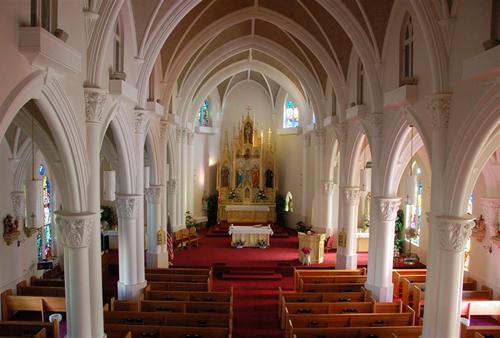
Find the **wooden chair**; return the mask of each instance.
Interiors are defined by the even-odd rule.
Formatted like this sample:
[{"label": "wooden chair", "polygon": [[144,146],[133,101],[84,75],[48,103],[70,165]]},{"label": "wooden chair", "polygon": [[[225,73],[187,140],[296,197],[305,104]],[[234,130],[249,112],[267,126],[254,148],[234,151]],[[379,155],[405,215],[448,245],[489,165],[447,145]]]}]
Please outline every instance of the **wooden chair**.
[{"label": "wooden chair", "polygon": [[189,230],[189,234],[188,245],[193,245],[191,244],[196,243],[196,247],[200,246],[199,245],[199,234],[198,236],[196,227],[190,227]]},{"label": "wooden chair", "polygon": [[174,233],[174,242],[173,244],[174,250],[181,249],[185,248],[184,247],[185,242],[186,243],[182,229]]}]

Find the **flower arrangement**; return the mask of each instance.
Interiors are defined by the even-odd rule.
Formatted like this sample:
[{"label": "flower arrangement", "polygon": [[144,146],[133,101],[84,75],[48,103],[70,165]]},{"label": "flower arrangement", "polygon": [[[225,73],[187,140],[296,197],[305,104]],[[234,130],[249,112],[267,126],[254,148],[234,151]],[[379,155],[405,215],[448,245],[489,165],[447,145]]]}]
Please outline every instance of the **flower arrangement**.
[{"label": "flower arrangement", "polygon": [[243,248],[244,244],[245,246],[245,241],[240,239],[236,241],[233,244],[234,247],[239,248]]},{"label": "flower arrangement", "polygon": [[408,239],[412,240],[417,238],[419,234],[417,229],[410,227],[405,230],[405,234]]},{"label": "flower arrangement", "polygon": [[191,211],[186,211],[185,214],[185,222],[186,228],[196,227],[196,222],[194,218],[192,216],[190,212]]},{"label": "flower arrangement", "polygon": [[267,199],[267,197],[264,190],[259,190],[257,194],[257,200],[258,200],[262,201]]},{"label": "flower arrangement", "polygon": [[257,246],[260,248],[267,248],[268,246],[268,244],[266,240],[262,239],[257,241]]},{"label": "flower arrangement", "polygon": [[303,247],[302,246],[301,251],[304,255],[310,255],[312,251],[313,250],[309,247]]}]

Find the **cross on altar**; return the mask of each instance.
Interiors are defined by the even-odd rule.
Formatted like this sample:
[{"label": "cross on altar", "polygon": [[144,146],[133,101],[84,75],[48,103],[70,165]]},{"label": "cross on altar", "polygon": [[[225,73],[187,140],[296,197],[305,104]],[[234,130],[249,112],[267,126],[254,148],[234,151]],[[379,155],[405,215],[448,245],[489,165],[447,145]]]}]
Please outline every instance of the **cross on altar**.
[{"label": "cross on altar", "polygon": [[249,115],[249,114],[252,109],[248,104],[247,107],[244,109],[247,111],[247,115]]}]

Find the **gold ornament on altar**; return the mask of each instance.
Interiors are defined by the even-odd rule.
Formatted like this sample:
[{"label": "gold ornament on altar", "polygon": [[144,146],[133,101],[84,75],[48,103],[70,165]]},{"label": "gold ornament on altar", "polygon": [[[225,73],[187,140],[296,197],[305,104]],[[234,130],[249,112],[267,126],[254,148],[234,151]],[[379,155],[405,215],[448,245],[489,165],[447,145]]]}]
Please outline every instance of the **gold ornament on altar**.
[{"label": "gold ornament on altar", "polygon": [[224,138],[219,162],[217,166],[217,187],[219,194],[219,200],[218,221],[227,220],[225,213],[225,205],[253,205],[268,206],[270,210],[269,222],[275,222],[275,197],[278,187],[277,162],[275,158],[273,132],[269,129],[266,135],[262,129],[258,130],[258,124],[250,114],[251,107],[246,107],[247,112],[233,129],[233,136],[229,138],[227,129],[224,133]]}]

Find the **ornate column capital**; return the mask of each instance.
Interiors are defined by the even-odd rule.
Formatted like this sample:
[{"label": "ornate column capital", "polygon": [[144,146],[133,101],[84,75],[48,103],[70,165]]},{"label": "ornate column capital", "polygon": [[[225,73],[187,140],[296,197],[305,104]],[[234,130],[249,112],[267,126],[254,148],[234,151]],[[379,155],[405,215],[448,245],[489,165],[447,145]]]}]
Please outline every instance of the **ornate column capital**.
[{"label": "ornate column capital", "polygon": [[470,238],[474,224],[472,217],[459,217],[441,216],[437,216],[436,219],[437,219],[440,239],[440,247],[442,250],[460,253],[464,251],[468,240]]},{"label": "ornate column capital", "polygon": [[169,195],[173,195],[176,194],[177,182],[177,180],[173,179],[167,181],[167,192]]},{"label": "ornate column capital", "polygon": [[59,211],[55,213],[55,220],[58,227],[61,241],[64,246],[70,248],[84,248],[89,246],[92,232],[95,224],[98,218],[98,214],[92,213],[67,213],[63,211]]},{"label": "ornate column capital", "polygon": [[136,134],[144,134],[145,132],[146,127],[147,123],[147,110],[137,109],[134,113],[134,130]]},{"label": "ornate column capital", "polygon": [[15,218],[19,219],[23,219],[25,218],[26,210],[26,204],[25,195],[24,191],[14,191],[12,192],[11,193],[11,198],[13,210],[13,214]]},{"label": "ornate column capital", "polygon": [[148,204],[159,204],[161,200],[162,185],[150,185],[150,187],[145,190],[145,194],[146,198]]},{"label": "ornate column capital", "polygon": [[368,113],[364,119],[363,117],[363,123],[367,128],[369,132],[372,137],[379,137],[382,135],[383,127],[383,113]]},{"label": "ornate column capital", "polygon": [[377,196],[373,198],[375,207],[377,208],[378,216],[379,220],[385,222],[392,222],[396,220],[397,216],[397,212],[399,208],[401,202],[401,198],[383,197]]},{"label": "ornate column capital", "polygon": [[347,187],[342,187],[343,192],[346,200],[351,206],[355,206],[359,204],[360,196],[360,192],[359,187],[345,186]]},{"label": "ornate column capital", "polygon": [[324,190],[327,195],[329,195],[333,194],[334,186],[335,185],[333,180],[324,180],[323,183]]},{"label": "ornate column capital", "polygon": [[102,114],[102,110],[106,99],[106,93],[102,89],[96,88],[84,88],[85,108],[86,122],[93,123],[101,123],[103,118]]},{"label": "ornate column capital", "polygon": [[448,127],[452,93],[436,93],[438,94],[429,95],[427,98],[427,107],[431,114],[432,120],[432,125],[434,129],[444,128]]},{"label": "ornate column capital", "polygon": [[116,194],[116,199],[115,203],[117,212],[117,216],[120,218],[135,218],[137,212],[139,201],[143,200],[142,199],[142,195],[132,194]]}]

